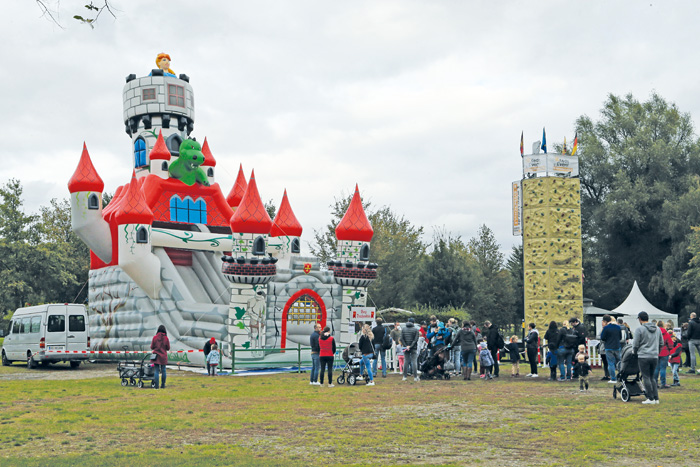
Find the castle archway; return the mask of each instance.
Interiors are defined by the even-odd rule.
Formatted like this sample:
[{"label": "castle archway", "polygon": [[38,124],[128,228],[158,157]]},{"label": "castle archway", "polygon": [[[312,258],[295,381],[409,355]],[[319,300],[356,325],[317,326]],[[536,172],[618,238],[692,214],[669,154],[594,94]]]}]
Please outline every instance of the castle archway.
[{"label": "castle archway", "polygon": [[310,289],[301,289],[292,295],[289,300],[285,303],[282,316],[282,331],[281,348],[286,348],[287,340],[288,336],[294,336],[296,341],[306,347],[302,341],[305,335],[308,342],[308,337],[313,331],[314,324],[319,323],[322,328],[325,327],[327,317],[325,304],[319,295],[314,291]]}]

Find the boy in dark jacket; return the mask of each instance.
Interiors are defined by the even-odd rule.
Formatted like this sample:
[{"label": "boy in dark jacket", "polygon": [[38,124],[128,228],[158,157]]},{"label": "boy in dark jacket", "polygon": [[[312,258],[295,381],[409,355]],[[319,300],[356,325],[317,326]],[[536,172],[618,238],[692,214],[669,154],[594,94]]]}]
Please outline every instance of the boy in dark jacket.
[{"label": "boy in dark jacket", "polygon": [[558,363],[557,358],[557,352],[550,349],[546,355],[546,363],[550,369],[550,381],[557,381],[557,367]]},{"label": "boy in dark jacket", "polygon": [[579,353],[578,360],[575,365],[578,375],[580,389],[580,393],[584,391],[584,385],[587,392],[589,388],[589,375],[592,371],[590,366],[586,360],[585,355]]},{"label": "boy in dark jacket", "polygon": [[508,351],[510,359],[512,363],[512,377],[519,377],[519,369],[520,353],[518,343],[518,339],[515,335],[510,338],[510,342],[506,346],[506,350]]}]

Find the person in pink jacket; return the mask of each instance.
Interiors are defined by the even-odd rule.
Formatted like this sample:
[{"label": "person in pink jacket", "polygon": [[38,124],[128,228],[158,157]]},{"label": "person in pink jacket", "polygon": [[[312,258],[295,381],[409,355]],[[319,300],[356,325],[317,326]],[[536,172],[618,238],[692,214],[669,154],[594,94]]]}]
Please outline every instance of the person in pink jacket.
[{"label": "person in pink jacket", "polygon": [[154,376],[155,388],[159,389],[159,373],[161,377],[160,388],[165,388],[166,376],[166,367],[168,360],[167,352],[170,350],[170,345],[164,325],[160,325],[155,336],[153,337],[151,345],[152,352],[156,355],[156,359],[153,360],[155,372]]}]

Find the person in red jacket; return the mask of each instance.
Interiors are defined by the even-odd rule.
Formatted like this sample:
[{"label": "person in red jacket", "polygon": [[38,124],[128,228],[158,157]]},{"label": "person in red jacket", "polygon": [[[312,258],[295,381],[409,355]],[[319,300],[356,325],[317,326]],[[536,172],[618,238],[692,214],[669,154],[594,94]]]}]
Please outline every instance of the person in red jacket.
[{"label": "person in red jacket", "polygon": [[154,378],[155,388],[159,389],[159,373],[161,378],[160,388],[165,388],[166,376],[166,367],[168,360],[167,352],[170,350],[170,345],[164,325],[160,325],[155,336],[153,337],[151,345],[152,353],[156,355],[156,358],[153,362],[155,368]]},{"label": "person in red jacket", "polygon": [[328,367],[328,388],[333,387],[332,370],[335,352],[336,352],[336,344],[334,339],[330,333],[330,327],[326,326],[323,330],[319,340],[320,354],[319,352],[320,360],[320,385],[323,385],[324,379],[324,369]]},{"label": "person in red jacket", "polygon": [[682,342],[673,334],[672,339],[674,346],[670,352],[669,361],[671,365],[673,373],[673,384],[670,386],[680,386],[679,375],[678,371],[681,364],[681,355],[683,352]]},{"label": "person in red jacket", "polygon": [[656,369],[654,373],[653,378],[657,380],[657,384],[660,376],[660,383],[658,386],[659,389],[663,389],[670,388],[666,381],[666,372],[669,360],[670,350],[674,348],[674,344],[670,335],[665,329],[663,321],[659,320],[657,324],[662,335],[663,344],[659,352],[659,361]]}]

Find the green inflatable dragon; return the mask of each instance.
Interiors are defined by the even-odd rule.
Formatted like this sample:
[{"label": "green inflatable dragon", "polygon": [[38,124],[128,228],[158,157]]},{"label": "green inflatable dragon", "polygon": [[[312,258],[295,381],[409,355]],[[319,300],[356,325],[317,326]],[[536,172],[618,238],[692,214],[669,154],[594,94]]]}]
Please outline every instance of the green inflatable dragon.
[{"label": "green inflatable dragon", "polygon": [[200,166],[205,160],[200,144],[196,141],[191,139],[186,139],[181,144],[179,150],[179,157],[170,165],[169,170],[170,176],[181,181],[190,187],[196,183],[206,186],[210,186],[207,176]]}]

